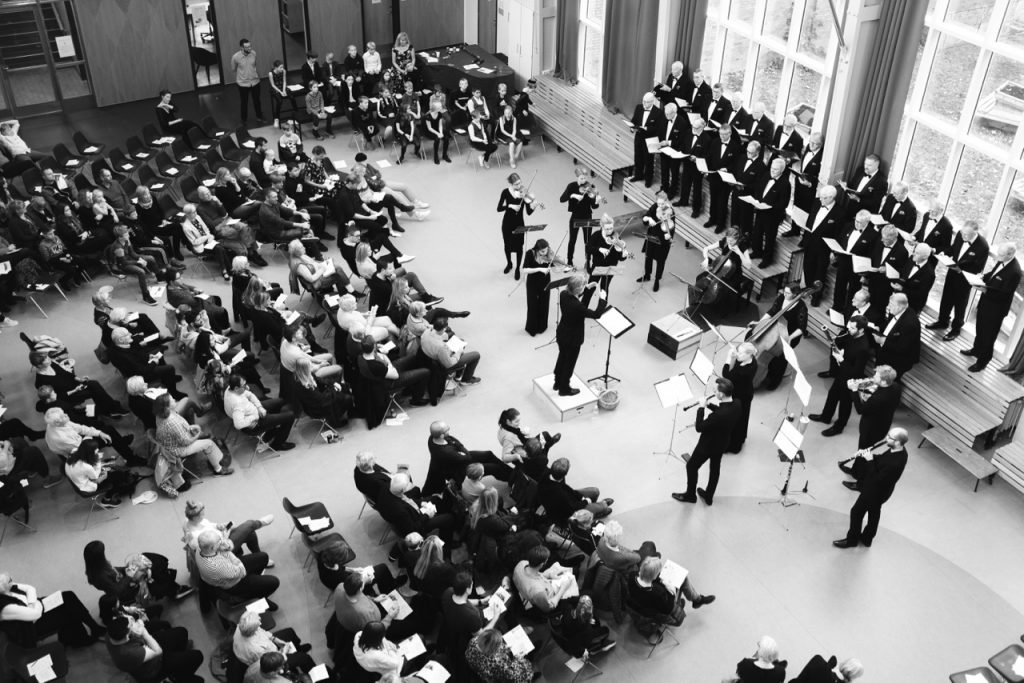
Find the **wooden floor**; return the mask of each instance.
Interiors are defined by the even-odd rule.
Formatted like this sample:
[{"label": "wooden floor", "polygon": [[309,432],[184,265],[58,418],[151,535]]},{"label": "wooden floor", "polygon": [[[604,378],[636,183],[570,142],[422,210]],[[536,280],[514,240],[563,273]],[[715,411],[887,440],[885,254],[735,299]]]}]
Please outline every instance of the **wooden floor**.
[{"label": "wooden floor", "polygon": [[[407,461],[418,481],[426,474],[429,422],[443,419],[470,449],[497,449],[496,422],[500,410],[515,405],[533,430],[562,431],[563,439],[551,454],[571,459],[570,484],[596,486],[616,500],[613,517],[624,524],[628,544],[654,539],[665,554],[689,569],[699,590],[719,596],[714,604],[692,612],[677,633],[681,646],[659,648],[650,659],[627,624],[619,627],[621,645],[598,661],[608,681],[716,681],[729,674],[763,634],[775,636],[792,677],[812,654],[861,657],[872,683],[942,682],[951,672],[981,664],[1024,631],[1020,567],[1024,565],[1024,499],[1001,480],[972,494],[968,474],[934,450],[912,448],[909,469],[883,514],[881,531],[872,549],[836,550],[829,543],[844,534],[853,495],[843,487],[835,462],[855,449],[856,417],[843,435],[826,440],[812,423],[804,446],[809,463],[795,472],[798,490],[807,481],[810,495],[793,508],[758,503],[775,498],[784,473],[769,440],[786,412],[800,413],[788,379],[778,391],[755,396],[747,448],[725,460],[714,508],[678,504],[668,496],[685,485],[681,462],[659,454],[670,442],[678,453],[695,444],[691,413],[679,413],[678,434],[671,434],[673,411],[661,409],[653,383],[687,369],[689,356],[673,361],[646,343],[648,323],[680,308],[684,286],[668,278],[652,299],[631,294],[643,263],[633,259],[611,286],[611,298],[638,326],[615,342],[609,372],[621,379],[619,408],[561,423],[531,381],[552,371],[556,353],[554,345],[535,350],[554,330],[532,338],[525,333],[524,289],[504,274],[497,202],[508,168],[479,169],[455,156],[444,168],[418,161],[384,171],[390,179],[405,181],[432,205],[433,215],[424,223],[408,222],[400,248],[418,257],[410,264],[431,291],[446,297],[445,306],[473,312],[454,327],[483,357],[478,372],[483,382],[433,408],[412,408],[404,425],[368,431],[359,423],[346,431],[340,444],[300,448],[225,478],[209,479],[181,499],[119,509],[120,519],[81,531],[84,513],[68,488],[32,489],[34,535],[10,529],[0,551],[0,569],[47,592],[73,588],[94,611],[99,594],[84,582],[81,549],[91,539],[103,539],[114,562],[137,550],[163,552],[184,573],[180,536],[185,499],[203,500],[212,519],[237,522],[274,512],[278,521],[260,533],[263,545],[278,564],[271,572],[281,577],[279,626],[291,626],[314,645],[313,656],[324,662],[325,590],[301,566],[306,554],[283,515],[279,500],[323,501],[363,566],[384,561],[385,549],[375,546],[383,525],[373,512],[355,520],[363,501],[350,480],[356,452],[368,448],[388,467]],[[30,408],[32,380],[17,332],[54,334],[68,343],[83,373],[120,392],[120,382],[91,355],[99,336],[91,322],[87,291],[81,291],[68,303],[48,299],[49,321],[28,310],[14,312],[21,326],[0,336],[1,387],[12,415],[43,424]],[[519,170],[548,208],[534,218],[549,225],[541,236],[560,244],[568,218],[556,198],[572,176],[571,158],[533,146]],[[146,103],[74,120],[31,122],[22,131],[27,140],[77,124],[109,144],[100,132],[137,130],[152,114]],[[200,617],[194,597],[168,608],[168,619],[186,627],[207,656],[224,635],[214,620]],[[117,681],[103,648],[72,652],[71,681]],[[814,373],[827,365],[824,348],[809,341],[796,350],[814,391],[810,413],[820,408],[827,387]],[[592,324],[576,370],[580,378],[603,373],[607,337]],[[537,659],[547,681],[571,681],[564,654],[549,646]],[[685,277],[695,273],[699,254],[674,246],[668,269]],[[327,146],[331,158],[353,159],[345,126]],[[237,103],[229,96],[209,96],[218,119],[227,126]],[[913,445],[924,426],[915,415],[900,410],[896,422],[910,430]],[[117,303],[138,308],[137,293],[129,286],[115,291]],[[194,283],[228,298],[225,282],[209,280]],[[284,266],[275,264],[263,271],[272,280],[284,282]],[[198,115],[198,103],[181,98],[187,116]],[[622,213],[631,207],[613,199],[608,208]],[[639,241],[629,237],[630,249],[639,252]]]}]

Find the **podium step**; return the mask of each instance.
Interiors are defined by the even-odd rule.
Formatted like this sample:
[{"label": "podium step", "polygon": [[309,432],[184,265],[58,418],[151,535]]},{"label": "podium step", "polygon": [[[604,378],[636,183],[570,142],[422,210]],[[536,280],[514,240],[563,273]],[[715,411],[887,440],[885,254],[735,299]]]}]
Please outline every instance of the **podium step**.
[{"label": "podium step", "polygon": [[534,393],[539,393],[546,399],[546,403],[553,407],[560,415],[560,421],[564,422],[566,418],[570,419],[586,413],[593,413],[597,411],[598,396],[577,376],[573,375],[571,382],[572,387],[580,390],[580,393],[573,396],[561,396],[553,389],[554,373],[533,379]]}]

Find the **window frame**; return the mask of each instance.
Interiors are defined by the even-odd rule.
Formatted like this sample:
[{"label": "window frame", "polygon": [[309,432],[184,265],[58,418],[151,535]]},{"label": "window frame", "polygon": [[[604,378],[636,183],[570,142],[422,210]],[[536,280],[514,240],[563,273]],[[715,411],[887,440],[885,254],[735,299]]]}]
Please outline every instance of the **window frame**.
[{"label": "window frame", "polygon": [[[579,0],[578,41],[578,51],[577,62],[579,66],[579,74],[578,83],[593,89],[597,95],[601,95],[604,62],[603,45],[605,30],[604,22],[599,22],[589,19],[587,9],[591,0]],[[596,32],[601,38],[601,70],[596,76],[596,80],[590,78],[585,75],[586,36],[588,30]]]}]

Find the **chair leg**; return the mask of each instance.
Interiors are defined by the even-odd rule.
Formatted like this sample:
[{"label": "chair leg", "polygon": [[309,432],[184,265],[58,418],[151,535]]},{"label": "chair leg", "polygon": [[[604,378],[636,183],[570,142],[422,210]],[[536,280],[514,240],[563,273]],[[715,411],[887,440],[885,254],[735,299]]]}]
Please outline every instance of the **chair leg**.
[{"label": "chair leg", "polygon": [[39,304],[35,298],[35,297],[30,294],[26,293],[26,299],[32,303],[39,311],[45,319],[48,319],[48,316],[43,308]]},{"label": "chair leg", "polygon": [[[263,455],[262,460],[267,460],[281,456],[281,453],[277,451],[271,445],[265,441],[265,434],[261,433],[256,435],[255,434],[256,442],[254,445],[248,468],[252,467],[256,460],[260,457],[261,453],[260,447],[263,446]],[[265,454],[268,450],[270,454]]]},{"label": "chair leg", "polygon": [[12,520],[21,527],[35,533],[37,529],[20,520],[12,514],[6,516],[5,522],[2,531],[0,531],[0,545],[2,545],[4,539],[10,522]]},{"label": "chair leg", "polygon": [[367,505],[367,502],[364,498],[364,502],[357,517],[357,520],[361,519]]}]

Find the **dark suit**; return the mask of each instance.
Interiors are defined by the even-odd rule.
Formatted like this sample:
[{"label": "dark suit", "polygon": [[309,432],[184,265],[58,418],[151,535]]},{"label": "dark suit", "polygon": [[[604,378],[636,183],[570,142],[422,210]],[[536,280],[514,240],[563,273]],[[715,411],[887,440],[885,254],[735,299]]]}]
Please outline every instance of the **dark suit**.
[{"label": "dark suit", "polygon": [[[851,280],[859,283],[859,275],[853,274],[852,257],[841,254],[835,254],[836,274],[833,297],[833,307],[837,310],[849,304],[853,294],[859,286],[850,290]],[[858,256],[870,257],[879,234],[870,225],[863,230],[852,248],[848,248],[850,238],[855,230],[855,226],[851,225],[841,232],[837,240],[842,248]]]},{"label": "dark suit", "polygon": [[994,346],[1003,320],[1010,310],[1014,295],[1021,281],[1021,267],[1017,259],[1013,258],[1005,264],[998,264],[988,271],[983,277],[987,287],[980,295],[977,306],[976,335],[973,350],[979,365],[983,366],[991,360]]},{"label": "dark suit", "polygon": [[835,340],[835,347],[843,352],[843,361],[835,364],[833,381],[829,389],[824,406],[821,413],[827,422],[837,412],[834,428],[841,430],[846,426],[852,410],[853,396],[846,383],[852,379],[862,379],[865,375],[865,369],[871,354],[871,338],[866,331],[860,337],[853,337],[846,333]]},{"label": "dark suit", "polygon": [[909,259],[905,262],[901,270],[899,282],[902,286],[902,292],[907,296],[910,307],[919,313],[924,307],[927,301],[929,293],[935,281],[935,262],[933,258],[929,258],[925,263],[919,266]]},{"label": "dark suit", "polygon": [[720,170],[730,171],[734,168],[738,160],[745,157],[737,136],[733,134],[728,143],[722,143],[720,138],[709,141],[706,161],[709,169],[708,180],[710,197],[709,222],[723,229],[728,227],[728,214],[729,202],[732,186],[724,182],[721,176],[714,172]]},{"label": "dark suit", "polygon": [[675,103],[676,98],[682,99],[689,102],[689,95],[692,91],[692,82],[684,71],[677,79],[670,72],[663,81],[664,88],[657,88],[654,92],[655,96],[664,104]]},{"label": "dark suit", "polygon": [[735,190],[733,194],[732,209],[732,225],[739,228],[744,235],[749,235],[753,225],[753,206],[739,199],[740,196],[749,195],[754,189],[758,180],[768,171],[760,157],[754,160],[747,159],[744,152],[743,157],[737,160],[732,172],[738,182],[742,183],[743,187]]},{"label": "dark suit", "polygon": [[899,203],[892,194],[888,194],[884,198],[880,207],[879,214],[890,224],[902,231],[912,233],[917,223],[917,211],[916,207],[908,197]]},{"label": "dark suit", "polygon": [[[377,500],[377,509],[382,518],[392,526],[399,536],[404,537],[410,533],[417,532],[426,537],[435,532],[444,540],[450,540],[455,523],[454,517],[448,513],[438,513],[431,518],[405,500],[393,494],[387,489],[382,491]],[[417,505],[423,501],[411,490],[404,494]]]},{"label": "dark suit", "polygon": [[790,202],[791,186],[787,172],[784,173],[776,180],[771,177],[770,173],[764,176],[752,194],[756,198],[770,206],[764,210],[754,208],[754,223],[752,237],[754,255],[761,257],[770,263],[773,257],[778,230],[785,217],[785,212]]},{"label": "dark suit", "polygon": [[[959,331],[963,324],[971,288],[961,273],[950,267],[947,272],[941,299],[938,320],[943,325],[950,321],[950,313],[953,313],[950,331]],[[946,254],[955,261],[954,265],[962,271],[976,274],[981,273],[986,264],[989,253],[989,245],[981,235],[976,236],[973,242],[964,250],[965,243],[961,233],[956,233]]]},{"label": "dark suit", "polygon": [[358,491],[368,499],[375,503],[383,491],[389,490],[391,479],[391,475],[389,471],[381,466],[375,464],[372,472],[367,473],[362,471],[357,467],[354,468],[353,476],[355,485]]},{"label": "dark suit", "polygon": [[706,111],[713,95],[711,86],[705,80],[698,87],[691,81],[687,86],[683,99],[690,103],[691,109],[693,113],[697,113],[706,119]]},{"label": "dark suit", "polygon": [[[916,312],[908,308],[899,318],[885,338],[877,353],[876,361],[878,365],[890,365],[895,369],[898,375],[902,375],[913,367],[920,359],[921,339],[920,341],[921,326]],[[882,328],[883,334],[889,324],[888,320]]]},{"label": "dark suit", "polygon": [[858,392],[853,395],[854,403],[860,415],[858,449],[867,448],[885,438],[892,426],[893,419],[902,395],[902,386],[895,384],[886,387],[879,387],[865,401]]},{"label": "dark suit", "polygon": [[657,137],[662,129],[663,116],[660,110],[653,107],[647,115],[646,123],[644,119],[645,111],[642,105],[637,105],[631,121],[634,127],[634,177],[643,179],[648,186],[653,180],[653,173],[654,169],[652,155],[648,152],[646,139],[650,137]]},{"label": "dark suit", "polygon": [[[688,205],[692,207],[694,216],[699,215],[703,208],[703,176],[697,168],[696,163],[690,159],[683,159],[679,205]],[[710,142],[710,138],[706,131],[695,137],[692,128],[683,132],[680,139],[680,148],[685,154],[706,159]]]},{"label": "dark suit", "polygon": [[[668,142],[668,146],[676,150],[680,150],[682,137],[689,131],[690,125],[686,117],[677,115],[671,122],[666,118],[661,120],[657,133],[659,140],[663,142]],[[671,198],[678,192],[679,174],[681,160],[672,158],[660,153],[661,179],[661,188]]]},{"label": "dark suit", "polygon": [[[910,259],[902,238],[898,237],[891,248],[886,248],[881,240],[875,243],[871,256],[872,266],[876,268],[888,265],[900,272],[905,263]],[[879,273],[869,273],[868,282],[872,301],[887,302],[892,293],[891,283],[885,272]]]},{"label": "dark suit", "polygon": [[923,217],[921,226],[914,233],[917,242],[930,245],[935,251],[946,253],[950,248],[953,237],[952,225],[946,216],[942,216],[936,221],[931,218],[930,213],[926,212]]},{"label": "dark suit", "polygon": [[762,115],[760,119],[755,120],[752,114],[747,126],[742,132],[750,139],[747,141],[756,141],[762,144],[762,154],[771,142],[775,130],[774,123],[768,116]]},{"label": "dark suit", "polygon": [[739,415],[732,430],[731,437],[727,452],[739,453],[742,448],[747,436],[750,413],[754,389],[754,379],[758,369],[758,364],[756,358],[744,366],[735,361],[731,364],[724,365],[721,374],[722,378],[727,379],[733,383],[733,403],[739,406]]},{"label": "dark suit", "polygon": [[722,95],[715,101],[713,96],[706,101],[702,110],[695,112],[700,114],[706,121],[713,121],[719,125],[726,123],[732,108],[731,102]]},{"label": "dark suit", "polygon": [[749,112],[743,106],[738,109],[731,109],[725,123],[733,127],[734,133],[747,135],[750,129],[752,118]]},{"label": "dark suit", "polygon": [[697,408],[695,429],[701,435],[686,465],[687,479],[686,497],[692,497],[696,495],[697,482],[700,469],[705,462],[710,461],[709,477],[706,489],[706,500],[712,501],[718,484],[722,456],[729,447],[734,429],[741,415],[741,407],[733,400],[715,407],[708,407],[709,414],[705,416],[705,407]]},{"label": "dark suit", "polygon": [[805,178],[799,176],[795,177],[794,198],[795,206],[809,213],[815,203],[822,158],[823,149],[819,148],[817,152],[812,152],[808,145],[802,152],[798,167],[801,174],[809,177]]},{"label": "dark suit", "polygon": [[[860,494],[850,513],[850,525],[847,536],[847,542],[854,545],[860,542],[870,545],[877,532],[882,505],[890,498],[907,465],[908,456],[904,447],[874,456],[872,460],[865,463],[865,473],[860,482]],[[866,526],[862,527],[865,514],[868,518]]]},{"label": "dark suit", "polygon": [[[804,145],[804,140],[798,131],[794,128],[783,143],[784,127],[780,125],[777,126],[769,144],[772,148],[784,151],[799,156]],[[772,160],[780,156],[786,157],[788,162],[788,156],[773,152],[771,156]]]},{"label": "dark suit", "polygon": [[829,207],[823,207],[817,199],[808,214],[808,224],[800,243],[804,250],[803,270],[805,286],[810,286],[819,281],[823,283],[823,288],[812,296],[812,305],[817,305],[821,301],[830,263],[830,250],[823,240],[827,238],[838,239],[841,224],[839,207],[834,201]]},{"label": "dark suit", "polygon": [[558,481],[553,479],[548,475],[538,483],[538,499],[548,515],[553,519],[563,523],[568,521],[569,517],[576,511],[586,507],[591,502],[563,481]]},{"label": "dark suit", "polygon": [[865,175],[862,168],[856,172],[848,185],[849,189],[857,192],[857,194],[848,193],[847,216],[852,221],[856,213],[863,208],[874,214],[878,214],[883,198],[887,191],[887,176],[879,170],[871,176],[862,188],[858,190]]},{"label": "dark suit", "polygon": [[563,288],[560,294],[561,318],[556,330],[556,340],[559,351],[554,370],[554,389],[558,390],[569,389],[575,366],[584,338],[586,318],[597,319],[604,311],[606,304],[604,300],[599,300],[597,309],[591,310],[582,301]]}]

